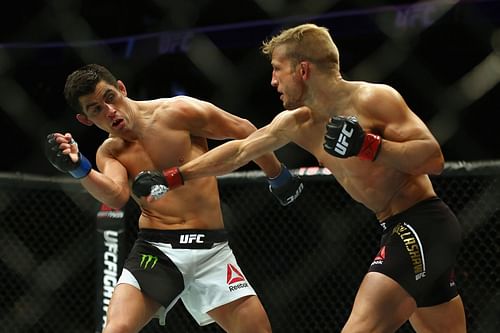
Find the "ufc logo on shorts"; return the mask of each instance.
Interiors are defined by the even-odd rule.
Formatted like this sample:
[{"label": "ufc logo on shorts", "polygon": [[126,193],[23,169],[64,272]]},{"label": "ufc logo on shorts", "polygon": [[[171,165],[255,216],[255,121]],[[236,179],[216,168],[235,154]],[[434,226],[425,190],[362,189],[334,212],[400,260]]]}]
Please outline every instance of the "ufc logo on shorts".
[{"label": "ufc logo on shorts", "polygon": [[205,242],[201,239],[205,237],[205,235],[201,234],[183,234],[185,235],[180,235],[180,241],[178,241],[182,244],[190,244],[194,242],[195,243],[203,243]]},{"label": "ufc logo on shorts", "polygon": [[346,152],[349,145],[349,144],[346,140],[352,136],[353,132],[353,128],[351,128],[349,132],[347,129],[346,125],[348,124],[344,123],[342,130],[336,143],[334,151],[340,154],[341,155],[345,155]]}]

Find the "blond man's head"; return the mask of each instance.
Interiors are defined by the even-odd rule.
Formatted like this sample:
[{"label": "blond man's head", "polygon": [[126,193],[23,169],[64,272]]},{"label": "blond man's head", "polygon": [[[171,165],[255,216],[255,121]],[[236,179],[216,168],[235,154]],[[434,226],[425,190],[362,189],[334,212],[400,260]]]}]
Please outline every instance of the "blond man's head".
[{"label": "blond man's head", "polygon": [[327,28],[318,26],[313,23],[304,24],[281,31],[279,34],[264,42],[261,49],[264,54],[271,58],[275,49],[279,47],[282,51],[284,49],[286,57],[291,61],[292,65],[296,65],[302,61],[308,61],[314,64],[322,70],[339,72],[339,52],[331,37]]}]

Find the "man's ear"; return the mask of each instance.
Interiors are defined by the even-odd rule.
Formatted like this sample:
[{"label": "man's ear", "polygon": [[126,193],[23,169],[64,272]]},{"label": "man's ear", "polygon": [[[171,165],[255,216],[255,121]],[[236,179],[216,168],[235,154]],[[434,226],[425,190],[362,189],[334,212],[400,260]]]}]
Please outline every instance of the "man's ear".
[{"label": "man's ear", "polygon": [[309,78],[310,74],[310,63],[306,61],[302,61],[299,63],[300,69],[299,67],[301,77],[305,80],[306,80]]},{"label": "man's ear", "polygon": [[92,126],[93,124],[93,122],[87,118],[87,116],[83,114],[78,113],[76,116],[77,120],[81,123],[87,126]]},{"label": "man's ear", "polygon": [[118,88],[121,93],[125,96],[127,96],[127,91],[125,85],[122,80],[117,80]]}]

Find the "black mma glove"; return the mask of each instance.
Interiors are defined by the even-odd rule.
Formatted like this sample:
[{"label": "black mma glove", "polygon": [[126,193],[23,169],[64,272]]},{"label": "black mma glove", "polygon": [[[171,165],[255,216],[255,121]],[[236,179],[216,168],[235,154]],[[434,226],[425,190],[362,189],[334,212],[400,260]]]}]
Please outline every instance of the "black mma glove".
[{"label": "black mma glove", "polygon": [[184,184],[183,178],[178,167],[174,167],[160,171],[141,171],[135,178],[132,185],[132,192],[138,197],[144,197],[151,196],[156,200],[162,197],[168,191]]},{"label": "black mma glove", "polygon": [[[68,154],[63,154],[59,147],[59,143],[57,143],[55,139],[55,135],[53,133],[46,136],[45,147],[45,154],[50,163],[57,169],[62,172],[68,173],[75,178],[79,179],[84,177],[88,175],[92,169],[92,166],[90,162],[85,156],[78,152],[78,158],[77,162],[73,162]],[[70,144],[77,144],[74,140]]]},{"label": "black mma glove", "polygon": [[334,156],[340,158],[345,158],[353,156],[358,156],[360,159],[373,161],[376,159],[381,147],[382,140],[380,136],[370,133],[366,133],[360,126],[356,117],[351,116],[347,117],[340,116],[332,117],[327,125],[327,131],[325,136],[324,149],[325,151]]},{"label": "black mma glove", "polygon": [[286,206],[290,204],[298,198],[302,191],[304,186],[299,176],[293,176],[285,165],[281,164],[281,170],[279,175],[273,178],[267,178],[269,185],[269,190],[279,201],[281,205]]}]

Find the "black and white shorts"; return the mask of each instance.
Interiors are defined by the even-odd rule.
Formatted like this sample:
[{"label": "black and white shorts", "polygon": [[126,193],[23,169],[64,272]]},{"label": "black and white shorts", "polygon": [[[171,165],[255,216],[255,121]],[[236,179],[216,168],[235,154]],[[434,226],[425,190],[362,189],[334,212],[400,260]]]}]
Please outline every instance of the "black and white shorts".
[{"label": "black and white shorts", "polygon": [[168,230],[140,229],[137,239],[124,265],[123,271],[117,284],[124,283],[134,286],[162,305],[157,314],[161,324],[165,323],[166,314],[180,298],[187,309],[201,327],[215,321],[206,313],[215,308],[243,297],[256,294],[254,290],[243,274],[227,241],[227,232],[223,230]]},{"label": "black and white shorts", "polygon": [[441,199],[435,197],[421,202],[403,212],[391,217],[381,224],[386,227],[382,237],[379,252],[371,264],[369,271],[383,273],[398,282],[415,300],[418,307],[432,306],[446,302],[458,295],[454,274],[454,266],[461,242],[461,228],[455,215]]}]

